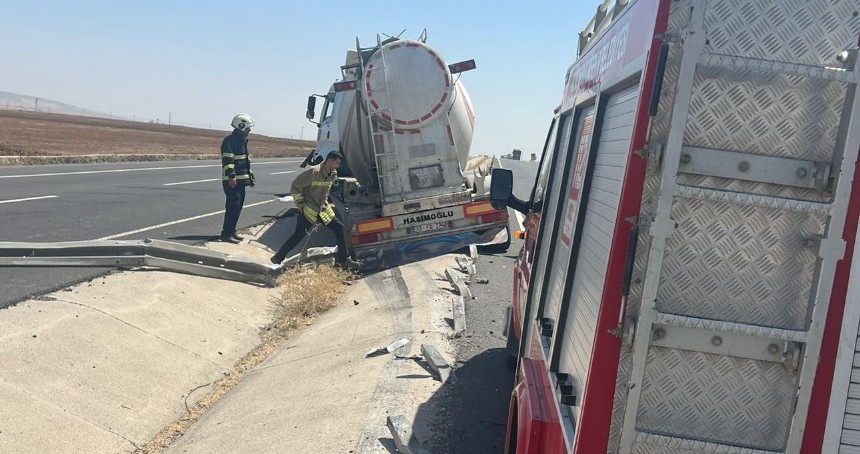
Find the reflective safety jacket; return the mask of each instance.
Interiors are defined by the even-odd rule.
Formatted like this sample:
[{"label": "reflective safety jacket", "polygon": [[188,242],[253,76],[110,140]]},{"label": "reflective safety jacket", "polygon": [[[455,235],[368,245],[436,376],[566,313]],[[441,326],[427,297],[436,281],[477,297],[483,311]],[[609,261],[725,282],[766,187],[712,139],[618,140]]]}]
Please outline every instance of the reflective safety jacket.
[{"label": "reflective safety jacket", "polygon": [[303,204],[302,211],[307,220],[315,224],[320,220],[327,225],[335,216],[334,206],[328,200],[331,187],[337,180],[337,174],[336,169],[327,174],[323,168],[324,163],[309,168],[297,176],[293,181],[291,187],[291,193],[296,204]]},{"label": "reflective safety jacket", "polygon": [[248,185],[253,175],[250,169],[250,162],[247,144],[249,139],[238,129],[234,129],[232,133],[223,139],[221,146],[222,172],[222,180],[226,181],[230,178],[235,177],[238,183],[244,185]]}]

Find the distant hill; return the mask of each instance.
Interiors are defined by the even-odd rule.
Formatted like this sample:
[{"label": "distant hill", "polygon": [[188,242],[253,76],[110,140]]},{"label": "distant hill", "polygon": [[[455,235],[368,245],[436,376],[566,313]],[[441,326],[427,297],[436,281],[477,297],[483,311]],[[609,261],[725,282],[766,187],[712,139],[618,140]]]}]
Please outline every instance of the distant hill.
[{"label": "distant hill", "polygon": [[0,91],[0,109],[21,110],[33,112],[35,111],[49,113],[54,113],[70,115],[79,115],[91,117],[109,118],[112,116],[102,112],[86,109],[73,105],[45,98]]}]

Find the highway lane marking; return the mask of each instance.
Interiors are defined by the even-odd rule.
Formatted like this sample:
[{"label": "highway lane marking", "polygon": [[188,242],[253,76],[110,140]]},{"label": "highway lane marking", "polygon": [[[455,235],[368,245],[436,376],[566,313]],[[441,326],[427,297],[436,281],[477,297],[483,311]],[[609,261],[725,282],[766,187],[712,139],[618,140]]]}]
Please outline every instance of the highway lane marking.
[{"label": "highway lane marking", "polygon": [[277,175],[284,174],[293,173],[296,171],[283,171],[285,172],[280,172],[270,173],[270,175]]},{"label": "highway lane marking", "polygon": [[186,184],[190,184],[204,182],[209,182],[214,181],[221,180],[221,178],[211,178],[213,179],[208,179],[189,181],[180,182],[168,183],[164,184],[164,186],[169,186]]},{"label": "highway lane marking", "polygon": [[[96,239],[99,240],[110,240],[136,234],[161,228],[178,224],[192,221],[212,216],[223,214],[226,210],[221,210],[213,212],[178,220],[142,228]],[[273,199],[265,201],[247,205],[243,208],[248,208],[278,201],[278,199]]]},{"label": "highway lane marking", "polygon": [[9,203],[21,202],[26,201],[39,200],[52,198],[56,198],[59,196],[55,195],[50,195],[48,196],[43,196],[33,197],[18,199],[4,200],[0,200],[0,204]]},{"label": "highway lane marking", "polygon": [[[209,164],[205,165],[176,166],[160,167],[135,168],[123,169],[99,170],[84,171],[62,172],[35,174],[11,175],[0,175],[0,179],[22,178],[29,177],[65,176],[70,175],[83,175],[107,173],[113,173],[134,172],[158,170],[169,170],[194,168],[221,167],[221,164]],[[253,166],[279,164],[291,164],[300,163],[304,161],[285,161],[281,162],[254,162]]]}]

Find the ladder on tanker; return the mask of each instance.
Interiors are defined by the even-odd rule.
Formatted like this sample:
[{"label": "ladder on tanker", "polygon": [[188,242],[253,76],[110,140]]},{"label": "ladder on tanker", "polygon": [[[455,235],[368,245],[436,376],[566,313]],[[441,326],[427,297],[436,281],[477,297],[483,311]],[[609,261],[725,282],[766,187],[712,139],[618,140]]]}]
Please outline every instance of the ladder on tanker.
[{"label": "ladder on tanker", "polygon": [[[371,87],[365,87],[369,91],[384,93],[388,105],[381,105],[376,101],[379,97],[373,100],[368,96],[366,100],[371,141],[381,197],[384,202],[401,201],[407,201],[404,183],[398,161],[398,153],[395,123],[395,118],[392,106],[393,102],[392,93],[389,89],[389,80],[387,50],[379,35],[377,33],[377,47],[380,54],[381,66],[366,69],[370,71],[379,71],[382,75],[381,82]],[[357,46],[361,55],[361,48],[357,41]]]}]

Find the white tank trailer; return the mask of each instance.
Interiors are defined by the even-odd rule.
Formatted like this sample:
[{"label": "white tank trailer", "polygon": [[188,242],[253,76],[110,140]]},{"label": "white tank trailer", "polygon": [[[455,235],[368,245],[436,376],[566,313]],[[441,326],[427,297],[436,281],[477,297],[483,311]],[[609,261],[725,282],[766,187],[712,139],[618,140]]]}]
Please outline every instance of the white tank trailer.
[{"label": "white tank trailer", "polygon": [[[344,182],[340,191],[351,228],[352,244],[358,257],[382,267],[446,253],[473,243],[507,243],[507,212],[492,209],[482,181],[485,173],[466,170],[475,124],[475,115],[469,95],[460,79],[460,72],[476,68],[474,60],[448,65],[440,53],[428,45],[424,37],[418,40],[390,38],[363,49],[357,39],[356,50],[348,50],[342,70],[342,80],[333,84],[326,95],[309,96],[307,118],[319,125],[317,145],[307,162],[319,163],[334,149],[346,156],[339,173]],[[322,98],[323,106],[316,112],[317,98]]]}]

